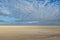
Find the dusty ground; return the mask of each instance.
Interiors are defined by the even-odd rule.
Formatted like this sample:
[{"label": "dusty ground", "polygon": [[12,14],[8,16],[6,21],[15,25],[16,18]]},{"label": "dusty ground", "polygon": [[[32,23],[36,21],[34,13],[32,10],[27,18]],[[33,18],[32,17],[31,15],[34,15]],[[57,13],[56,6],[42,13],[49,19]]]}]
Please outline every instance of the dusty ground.
[{"label": "dusty ground", "polygon": [[55,26],[37,26],[39,27],[35,26],[36,27],[31,26],[27,27],[29,26],[22,26],[24,27],[20,26],[21,27],[14,26],[16,27],[12,26],[14,27],[10,26],[9,27],[7,26],[2,26],[4,27],[0,26],[0,40],[60,40],[60,27],[58,26],[53,27]]}]

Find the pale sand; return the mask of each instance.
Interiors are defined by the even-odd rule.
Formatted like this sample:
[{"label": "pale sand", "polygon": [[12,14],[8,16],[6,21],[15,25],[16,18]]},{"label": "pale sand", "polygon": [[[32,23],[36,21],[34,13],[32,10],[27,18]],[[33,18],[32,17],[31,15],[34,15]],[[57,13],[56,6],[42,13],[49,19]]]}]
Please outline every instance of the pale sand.
[{"label": "pale sand", "polygon": [[60,26],[0,26],[0,40],[60,40]]}]

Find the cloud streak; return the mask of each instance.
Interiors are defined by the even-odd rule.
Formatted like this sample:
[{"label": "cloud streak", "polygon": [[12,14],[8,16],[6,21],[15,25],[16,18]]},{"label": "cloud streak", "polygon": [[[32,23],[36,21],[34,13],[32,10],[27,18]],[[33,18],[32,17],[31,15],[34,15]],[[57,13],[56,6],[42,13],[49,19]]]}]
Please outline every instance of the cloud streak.
[{"label": "cloud streak", "polygon": [[[34,22],[30,22],[30,21],[34,20],[35,21],[42,21],[40,20],[45,21],[45,20],[52,21],[57,21],[60,20],[60,15],[59,17],[60,13],[60,1],[58,0],[12,0],[14,1],[10,0],[0,0],[0,15],[2,16],[7,15],[8,18],[12,17],[13,18],[21,20],[19,21],[23,20],[24,21],[29,20],[29,22],[29,23],[33,23]],[[3,15],[1,15],[2,12]],[[40,22],[38,22],[38,23],[39,23]],[[59,21],[59,22],[60,22],[60,21]]]}]

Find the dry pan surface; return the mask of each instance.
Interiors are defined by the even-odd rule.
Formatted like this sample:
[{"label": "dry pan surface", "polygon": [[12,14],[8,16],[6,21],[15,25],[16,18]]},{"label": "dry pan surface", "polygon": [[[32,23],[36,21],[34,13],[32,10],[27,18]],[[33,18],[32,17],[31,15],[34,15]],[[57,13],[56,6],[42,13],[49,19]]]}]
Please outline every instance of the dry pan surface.
[{"label": "dry pan surface", "polygon": [[60,26],[0,26],[0,40],[60,40]]}]

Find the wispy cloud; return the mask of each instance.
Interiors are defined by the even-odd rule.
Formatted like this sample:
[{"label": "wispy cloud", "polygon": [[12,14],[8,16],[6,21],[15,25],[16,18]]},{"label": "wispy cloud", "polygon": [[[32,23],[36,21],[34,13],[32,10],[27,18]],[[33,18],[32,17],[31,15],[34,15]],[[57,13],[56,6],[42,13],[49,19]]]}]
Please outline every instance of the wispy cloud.
[{"label": "wispy cloud", "polygon": [[[11,17],[18,18],[20,20],[39,20],[40,22],[41,18],[43,20],[59,20],[60,16],[57,15],[60,15],[60,10],[59,12],[60,8],[60,1],[54,0],[56,1],[52,0],[0,0],[1,2],[0,6],[1,4],[0,9],[0,15],[1,13],[5,15],[6,14],[7,14],[9,19]],[[30,23],[34,23],[32,22],[27,22]],[[3,1],[4,1],[4,2],[3,3]]]},{"label": "wispy cloud", "polygon": [[[20,3],[16,3],[18,4],[14,6],[27,16],[27,14],[31,15],[28,13],[32,13],[31,16],[32,14],[33,18],[38,18],[45,19],[49,20],[47,19],[54,19],[55,20],[57,16],[58,13],[59,15],[59,4],[58,6],[55,2],[51,3],[49,0],[45,0],[44,3],[45,4],[39,4],[43,2],[43,1],[39,3],[38,2],[37,0],[33,0],[29,1],[31,0],[28,1],[24,0],[20,0]],[[30,3],[31,2],[33,3]]]}]

